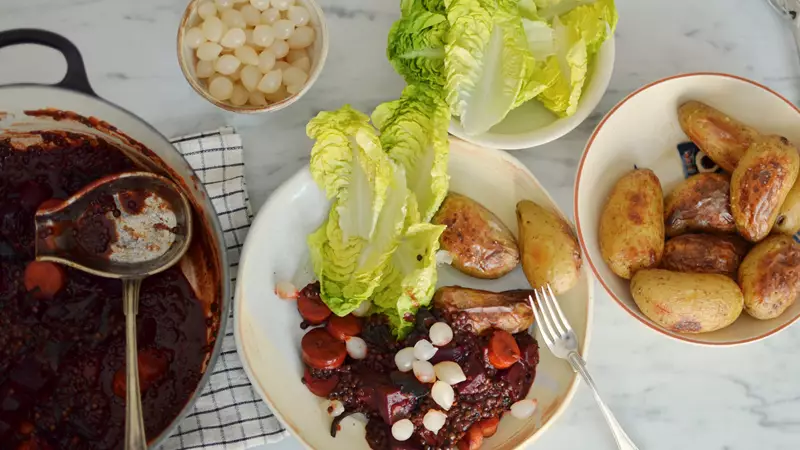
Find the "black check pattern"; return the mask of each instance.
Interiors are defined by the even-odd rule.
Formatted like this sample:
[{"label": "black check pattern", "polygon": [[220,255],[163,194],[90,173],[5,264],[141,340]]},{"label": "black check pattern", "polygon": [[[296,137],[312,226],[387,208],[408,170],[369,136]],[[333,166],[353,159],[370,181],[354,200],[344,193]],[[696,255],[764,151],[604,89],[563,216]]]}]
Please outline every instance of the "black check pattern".
[{"label": "black check pattern", "polygon": [[[164,450],[193,449],[242,449],[260,444],[267,444],[279,441],[286,435],[286,431],[264,402],[256,394],[245,373],[236,350],[233,332],[233,310],[231,313],[224,336],[221,354],[211,376],[210,382],[199,398],[195,407],[172,436],[163,446]],[[223,228],[227,256],[231,265],[232,285],[235,284],[241,248],[253,217],[245,185],[241,138],[232,128],[226,127],[217,131],[178,138],[172,142],[185,158],[206,188]]]}]

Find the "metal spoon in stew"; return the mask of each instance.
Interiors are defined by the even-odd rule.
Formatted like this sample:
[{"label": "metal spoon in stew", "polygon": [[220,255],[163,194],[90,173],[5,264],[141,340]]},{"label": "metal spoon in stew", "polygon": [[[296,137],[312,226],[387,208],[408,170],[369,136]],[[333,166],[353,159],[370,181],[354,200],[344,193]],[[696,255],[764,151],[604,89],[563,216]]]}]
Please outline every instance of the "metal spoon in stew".
[{"label": "metal spoon in stew", "polygon": [[141,450],[147,447],[142,411],[137,355],[136,321],[141,283],[144,278],[165,270],[178,262],[187,250],[192,236],[192,222],[191,207],[186,197],[173,182],[161,176],[145,172],[130,172],[103,177],[65,200],[44,202],[35,215],[36,235],[36,260],[63,264],[98,276],[121,279],[123,283],[123,302],[126,319],[126,417],[125,448],[129,450]]}]

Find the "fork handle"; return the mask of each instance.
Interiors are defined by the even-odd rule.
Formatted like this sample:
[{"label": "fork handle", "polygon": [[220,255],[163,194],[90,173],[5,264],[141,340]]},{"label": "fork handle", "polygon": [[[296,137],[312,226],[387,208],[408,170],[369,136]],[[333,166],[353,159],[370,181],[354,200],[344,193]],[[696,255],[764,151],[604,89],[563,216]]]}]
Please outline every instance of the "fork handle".
[{"label": "fork handle", "polygon": [[585,362],[579,353],[575,352],[571,352],[568,356],[568,360],[574,371],[580,374],[592,391],[595,399],[603,414],[611,430],[616,441],[617,445],[620,450],[639,450],[636,446],[624,431],[609,408],[606,405],[602,399],[592,378],[587,370]]}]

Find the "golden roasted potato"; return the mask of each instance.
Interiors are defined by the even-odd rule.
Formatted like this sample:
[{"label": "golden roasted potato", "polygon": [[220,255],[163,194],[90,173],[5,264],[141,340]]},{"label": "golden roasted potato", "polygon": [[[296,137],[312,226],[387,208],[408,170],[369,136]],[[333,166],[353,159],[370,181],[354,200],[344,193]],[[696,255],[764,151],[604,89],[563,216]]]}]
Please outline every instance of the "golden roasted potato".
[{"label": "golden roasted potato", "polygon": [[500,278],[515,268],[519,263],[519,251],[515,238],[507,226],[501,222],[499,218],[479,203],[463,195],[450,192],[433,218],[432,223],[447,226],[440,238],[441,249],[449,252],[453,259],[452,265],[461,272],[477,278],[490,279]]},{"label": "golden roasted potato", "polygon": [[519,232],[519,240],[523,271],[532,287],[537,288],[549,284],[553,291],[557,294],[565,292],[572,288],[579,280],[582,261],[580,248],[570,224],[557,214],[531,201],[523,200],[518,203],[516,209]]},{"label": "golden roasted potato", "polygon": [[796,147],[785,138],[773,135],[757,139],[748,150],[733,173],[731,181],[731,208],[739,233],[752,242],[758,242],[767,236],[775,223],[781,207],[797,178],[800,167],[800,156]]},{"label": "golden roasted potato", "polygon": [[534,295],[534,290],[513,290],[498,293],[455,286],[440,287],[435,293],[433,301],[435,307],[448,312],[465,312],[468,320],[477,334],[492,328],[498,328],[513,334],[527,330],[535,320],[527,297]]},{"label": "golden roasted potato", "polygon": [[800,286],[800,247],[789,236],[778,234],[769,237],[756,245],[743,260],[739,268],[738,280],[744,295],[744,306],[747,313],[758,319],[771,319],[779,316],[790,306],[795,302]]},{"label": "golden roasted potato", "polygon": [[665,200],[664,210],[665,231],[667,236],[677,236],[691,231],[700,232],[732,233],[736,231],[736,226],[730,207],[730,177],[724,174],[716,173],[702,173],[687,178],[668,195]]},{"label": "golden roasted potato", "polygon": [[618,180],[607,200],[602,211],[599,229],[599,240],[602,256],[613,272],[622,278],[630,279],[637,270],[657,267],[662,257],[665,237],[662,187],[656,175],[650,169],[635,169]]},{"label": "golden roasted potato", "polygon": [[633,299],[643,314],[658,324],[669,330],[684,333],[700,333],[718,330],[732,324],[741,314],[743,307],[743,295],[738,285],[731,278],[717,274],[684,273],[658,269],[645,269],[637,272],[632,278],[630,287]]},{"label": "golden roasted potato", "polygon": [[719,166],[728,172],[733,172],[749,147],[759,135],[758,131],[703,103],[696,101],[688,101],[679,107],[678,114],[680,126],[690,139]]},{"label": "golden roasted potato", "polygon": [[800,174],[789,192],[781,207],[772,231],[785,234],[791,236],[795,235],[800,229]]},{"label": "golden roasted potato", "polygon": [[672,238],[666,242],[664,253],[661,263],[661,268],[673,271],[695,273],[715,273],[725,275],[735,279],[740,264],[749,249],[750,244],[737,235],[686,234]]}]

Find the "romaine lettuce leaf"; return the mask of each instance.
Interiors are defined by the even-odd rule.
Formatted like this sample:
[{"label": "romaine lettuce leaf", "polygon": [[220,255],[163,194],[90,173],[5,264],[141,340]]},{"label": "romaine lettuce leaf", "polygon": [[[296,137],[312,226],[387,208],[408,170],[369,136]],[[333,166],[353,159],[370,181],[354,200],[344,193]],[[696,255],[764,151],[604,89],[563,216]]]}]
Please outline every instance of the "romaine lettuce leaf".
[{"label": "romaine lettuce leaf", "polygon": [[442,14],[432,12],[425,9],[420,0],[415,0],[413,4],[406,7],[408,11],[403,10],[403,17],[393,24],[388,37],[387,50],[387,57],[397,72],[409,83],[426,82],[436,85],[444,85],[444,40],[449,27],[446,17]]},{"label": "romaine lettuce leaf", "polygon": [[552,82],[537,98],[550,110],[561,117],[568,117],[575,113],[588,72],[588,56],[586,44],[576,29],[564,26],[556,16],[553,21],[553,28],[555,36],[556,55],[549,57],[543,67],[541,75],[543,79],[552,80]]},{"label": "romaine lettuce leaf", "polygon": [[587,51],[590,56],[596,53],[602,44],[609,37],[613,35],[618,19],[618,15],[615,7],[614,0],[597,0],[592,3],[574,8],[559,18],[562,23],[567,27],[574,28],[579,32],[587,47]]}]

